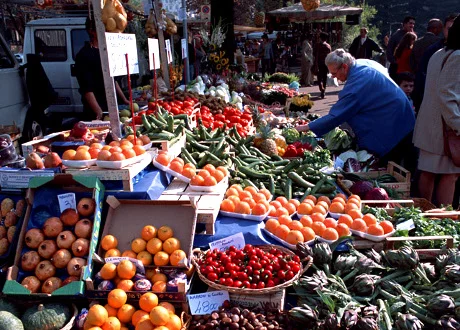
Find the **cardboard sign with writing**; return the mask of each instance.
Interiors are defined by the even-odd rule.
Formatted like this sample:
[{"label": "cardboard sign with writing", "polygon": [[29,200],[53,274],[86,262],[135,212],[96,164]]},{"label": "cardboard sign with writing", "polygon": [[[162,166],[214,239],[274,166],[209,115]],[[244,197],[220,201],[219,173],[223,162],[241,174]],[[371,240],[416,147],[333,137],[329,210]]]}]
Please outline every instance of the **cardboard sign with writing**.
[{"label": "cardboard sign with writing", "polygon": [[149,62],[149,66],[150,70],[159,69],[160,67],[160,59],[159,44],[158,39],[150,38],[148,38],[148,42]]},{"label": "cardboard sign with writing", "polygon": [[233,245],[234,246],[238,249],[240,249],[244,248],[245,244],[245,240],[243,235],[241,232],[234,235],[209,243],[210,249],[212,250],[216,248],[221,251],[226,251],[229,247]]},{"label": "cardboard sign with writing", "polygon": [[186,39],[181,39],[181,45],[182,55],[182,59],[188,58],[187,57],[188,49],[187,49],[188,47]]},{"label": "cardboard sign with writing", "polygon": [[165,40],[165,45],[167,56],[168,65],[170,63],[172,63],[172,58],[171,47],[170,40]]},{"label": "cardboard sign with writing", "polygon": [[139,73],[138,55],[137,50],[136,37],[134,34],[116,33],[110,33],[106,32],[106,36],[107,48],[109,63],[110,77],[127,75],[127,71],[125,54],[128,54],[128,61],[130,74]]},{"label": "cardboard sign with writing", "polygon": [[210,314],[221,306],[222,306],[225,301],[229,301],[229,293],[226,291],[211,291],[213,292],[208,292],[200,294],[187,295],[188,300],[190,309],[192,315],[203,315]]},{"label": "cardboard sign with writing", "polygon": [[68,193],[64,194],[61,194],[56,197],[58,197],[59,205],[61,213],[65,210],[69,208],[75,209],[76,211],[76,197],[74,193]]}]

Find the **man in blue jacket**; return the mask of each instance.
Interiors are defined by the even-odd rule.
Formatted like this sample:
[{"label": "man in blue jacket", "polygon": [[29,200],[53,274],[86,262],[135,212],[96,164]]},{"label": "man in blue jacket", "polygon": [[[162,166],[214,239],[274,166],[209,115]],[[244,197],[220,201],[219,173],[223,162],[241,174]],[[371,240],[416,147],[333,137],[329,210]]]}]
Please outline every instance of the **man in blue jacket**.
[{"label": "man in blue jacket", "polygon": [[343,49],[338,49],[326,56],[326,64],[333,77],[346,82],[343,89],[339,94],[339,100],[330,110],[329,114],[306,125],[298,126],[299,131],[313,131],[316,135],[321,136],[338,126],[346,122],[352,129],[357,139],[357,143],[359,147],[375,154],[385,160],[392,160],[400,163],[411,147],[412,132],[415,124],[415,117],[410,104],[404,93],[399,87],[388,75],[386,68],[374,61],[365,59],[356,59]]}]

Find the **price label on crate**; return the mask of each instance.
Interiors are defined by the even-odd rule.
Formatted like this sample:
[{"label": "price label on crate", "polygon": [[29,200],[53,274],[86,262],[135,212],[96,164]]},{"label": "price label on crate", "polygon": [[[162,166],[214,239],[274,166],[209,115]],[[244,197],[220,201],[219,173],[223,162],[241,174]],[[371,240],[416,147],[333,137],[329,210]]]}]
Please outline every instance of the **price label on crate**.
[{"label": "price label on crate", "polygon": [[233,245],[234,246],[238,249],[240,249],[244,248],[245,244],[245,240],[243,235],[241,232],[234,235],[229,236],[225,238],[217,240],[213,242],[209,243],[210,249],[212,250],[216,248],[220,251],[226,251],[229,247]]},{"label": "price label on crate", "polygon": [[211,291],[213,292],[208,292],[200,294],[187,295],[188,300],[190,309],[192,315],[203,315],[210,314],[214,311],[218,309],[226,300],[229,301],[229,295],[227,291]]},{"label": "price label on crate", "polygon": [[59,205],[61,213],[65,210],[69,208],[75,209],[76,211],[76,197],[74,193],[68,193],[64,194],[61,194],[56,197],[58,197]]},{"label": "price label on crate", "polygon": [[415,228],[415,225],[413,220],[411,219],[404,222],[400,223],[396,225],[396,230],[410,230]]}]

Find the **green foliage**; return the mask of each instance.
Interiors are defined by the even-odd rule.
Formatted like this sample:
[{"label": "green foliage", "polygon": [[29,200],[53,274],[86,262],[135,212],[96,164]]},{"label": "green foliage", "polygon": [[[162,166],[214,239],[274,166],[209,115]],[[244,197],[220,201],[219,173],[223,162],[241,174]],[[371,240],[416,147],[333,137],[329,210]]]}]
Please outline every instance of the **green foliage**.
[{"label": "green foliage", "polygon": [[289,74],[281,72],[277,72],[268,77],[268,81],[273,82],[275,82],[289,84],[293,82],[297,82],[299,81],[299,77],[294,74]]}]

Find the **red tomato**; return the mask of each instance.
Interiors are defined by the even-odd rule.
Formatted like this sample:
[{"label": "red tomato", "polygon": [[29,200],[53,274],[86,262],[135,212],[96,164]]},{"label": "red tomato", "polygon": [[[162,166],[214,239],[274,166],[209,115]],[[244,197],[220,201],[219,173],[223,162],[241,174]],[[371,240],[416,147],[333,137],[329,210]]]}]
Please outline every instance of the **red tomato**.
[{"label": "red tomato", "polygon": [[177,115],[181,113],[181,110],[180,109],[176,107],[172,107],[169,111],[174,115]]},{"label": "red tomato", "polygon": [[193,101],[187,101],[189,100],[183,102],[184,107],[192,107],[193,109],[194,103]]},{"label": "red tomato", "polygon": [[245,119],[241,118],[239,122],[243,127],[247,127],[249,123],[249,121]]},{"label": "red tomato", "polygon": [[171,109],[171,107],[168,103],[164,103],[163,106],[164,109],[168,111],[172,110]]}]

